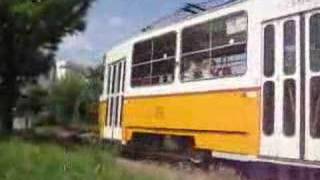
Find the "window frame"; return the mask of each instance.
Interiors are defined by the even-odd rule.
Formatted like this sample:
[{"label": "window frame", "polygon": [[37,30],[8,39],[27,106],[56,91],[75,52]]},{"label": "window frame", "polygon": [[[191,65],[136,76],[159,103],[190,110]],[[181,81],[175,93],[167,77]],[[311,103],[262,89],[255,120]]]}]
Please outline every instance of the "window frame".
[{"label": "window frame", "polygon": [[[180,52],[179,65],[179,70],[178,74],[180,83],[184,83],[182,84],[193,82],[199,82],[204,81],[204,82],[222,79],[243,77],[247,74],[248,70],[248,49],[249,29],[249,15],[247,11],[245,10],[240,10],[221,16],[212,18],[208,20],[197,23],[183,27],[180,32],[181,36],[179,44],[180,43],[181,44],[179,52]],[[237,15],[245,15],[247,20],[246,41],[242,42],[238,42],[233,44],[235,46],[240,46],[244,44],[246,44],[245,50],[246,54],[245,69],[244,73],[239,74],[235,75],[224,76],[218,77],[218,76],[210,78],[199,79],[189,80],[183,80],[182,72],[182,68],[183,50],[183,38],[182,36],[185,29],[197,26],[204,24],[214,22],[212,21],[218,20],[223,18],[227,18],[232,16],[236,16]],[[184,53],[185,55],[190,56],[199,53],[203,53],[213,51],[218,49],[222,49],[228,47],[232,47],[232,45],[231,45],[225,44],[227,45],[223,45],[215,47],[214,48],[210,47],[207,49],[199,50],[197,51]],[[209,43],[211,47],[211,39]],[[210,34],[210,38],[212,38],[211,36]]]},{"label": "window frame", "polygon": [[[172,30],[155,36],[149,37],[145,39],[140,40],[135,42],[132,47],[133,47],[131,57],[130,77],[129,81],[130,83],[130,87],[136,89],[140,88],[144,88],[160,86],[167,86],[173,84],[176,80],[176,72],[177,68],[176,67],[178,55],[177,50],[178,52],[178,43],[177,43],[179,32],[176,30]],[[135,64],[134,63],[134,54],[135,48],[134,50],[135,45],[142,42],[151,41],[161,37],[164,36],[171,34],[172,33],[173,33],[175,37],[175,49],[174,54],[173,56],[169,56],[165,58],[152,59],[152,57],[153,55],[151,57],[150,61],[146,61]],[[173,78],[171,82],[162,83],[158,84],[153,84],[151,78],[151,83],[146,85],[139,85],[137,86],[133,85],[132,81],[133,73],[133,68],[139,66],[141,66],[149,64],[150,66],[150,76],[152,79],[152,64],[155,63],[159,62],[163,62],[165,61],[174,61]],[[154,49],[153,41],[152,43],[152,50],[151,54],[154,54],[153,53],[153,47]]]}]

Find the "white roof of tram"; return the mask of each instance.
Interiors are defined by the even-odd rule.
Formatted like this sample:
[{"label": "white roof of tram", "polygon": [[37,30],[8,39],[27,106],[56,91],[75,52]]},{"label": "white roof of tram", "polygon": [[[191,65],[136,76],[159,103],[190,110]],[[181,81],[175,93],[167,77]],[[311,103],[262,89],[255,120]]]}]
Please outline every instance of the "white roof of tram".
[{"label": "white roof of tram", "polygon": [[205,5],[209,8],[206,11],[200,12],[197,14],[195,14],[187,16],[183,19],[181,19],[177,22],[178,21],[174,21],[167,23],[161,23],[152,26],[154,27],[146,31],[142,31],[133,37],[128,39],[113,47],[106,53],[106,62],[109,63],[119,60],[128,56],[128,55],[131,51],[132,46],[135,42],[150,38],[151,37],[163,34],[177,29],[177,27],[193,19],[200,18],[205,15],[219,10],[228,7],[236,5],[243,2],[247,1],[249,0],[215,0],[221,2],[221,4],[216,4],[216,6]]},{"label": "white roof of tram", "polygon": [[[106,55],[107,61],[109,63],[126,57],[130,58],[132,51],[132,45],[137,42],[145,40],[173,31],[180,30],[185,27],[200,23],[212,18],[221,16],[229,14],[238,10],[245,9],[248,11],[250,8],[250,13],[255,16],[251,16],[251,22],[258,23],[275,18],[283,17],[288,15],[311,10],[316,7],[320,7],[320,0],[267,0],[269,1],[261,0],[230,0],[230,3],[225,3],[216,7],[213,7],[207,10],[191,16],[189,16],[182,20],[178,22],[173,21],[170,25],[166,23],[159,26],[157,25],[153,28],[149,29],[145,32],[141,32],[131,38],[130,38],[109,50]],[[254,26],[255,28],[258,26]]]}]

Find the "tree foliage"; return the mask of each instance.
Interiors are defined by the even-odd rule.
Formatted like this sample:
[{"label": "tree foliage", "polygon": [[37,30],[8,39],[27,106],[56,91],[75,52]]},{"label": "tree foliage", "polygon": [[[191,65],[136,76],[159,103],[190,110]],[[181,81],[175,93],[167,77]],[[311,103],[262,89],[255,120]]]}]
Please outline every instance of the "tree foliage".
[{"label": "tree foliage", "polygon": [[83,31],[85,27],[85,16],[92,0],[44,0],[40,1],[24,0],[0,0],[0,24],[2,25],[0,28],[0,55],[11,57],[11,59],[1,59],[0,64],[1,70],[0,72],[2,76],[12,73],[11,69],[19,76],[33,76],[43,72],[48,68],[48,60],[52,60],[60,42],[61,42],[63,37],[79,31]]},{"label": "tree foliage", "polygon": [[84,76],[85,76],[87,80],[85,86],[82,90],[82,91],[75,108],[78,110],[75,113],[74,118],[80,120],[87,122],[94,122],[94,120],[98,118],[97,116],[98,104],[100,95],[101,95],[103,83],[103,79],[104,67],[103,65],[97,65],[99,66],[89,68],[87,72]]},{"label": "tree foliage", "polygon": [[48,90],[38,85],[33,85],[27,89],[25,95],[20,97],[17,102],[16,109],[17,114],[23,116],[26,114],[29,114],[36,115],[42,111],[44,111],[48,103],[47,100],[48,94]]},{"label": "tree foliage", "polygon": [[68,71],[65,77],[54,82],[51,87],[47,89],[39,85],[32,85],[24,90],[24,95],[20,97],[17,103],[16,114],[19,116],[28,117],[32,118],[32,122],[38,125],[52,123],[57,123],[61,125],[82,124],[95,123],[98,101],[102,90],[103,76],[103,65],[98,65],[100,66],[87,68],[80,71]]},{"label": "tree foliage", "polygon": [[94,0],[1,0],[0,3],[0,89],[0,121],[3,129],[10,130],[12,127],[12,110],[15,105],[19,92],[20,85],[24,82],[33,78],[38,75],[47,71],[51,64],[59,44],[63,37],[85,30],[85,17],[90,6]]},{"label": "tree foliage", "polygon": [[56,82],[53,86],[49,95],[48,105],[51,112],[55,117],[57,121],[63,124],[67,125],[71,123],[92,123],[96,117],[94,117],[94,113],[98,108],[97,106],[102,89],[103,79],[102,81],[103,73],[103,66],[102,65],[90,68],[83,74],[76,73],[72,72],[68,73],[66,77]]},{"label": "tree foliage", "polygon": [[79,76],[73,73],[67,73],[66,77],[56,82],[53,86],[50,93],[48,100],[48,105],[51,112],[54,116],[57,121],[64,124],[68,124],[72,122],[74,114],[77,109],[76,105],[86,84],[85,80]]}]

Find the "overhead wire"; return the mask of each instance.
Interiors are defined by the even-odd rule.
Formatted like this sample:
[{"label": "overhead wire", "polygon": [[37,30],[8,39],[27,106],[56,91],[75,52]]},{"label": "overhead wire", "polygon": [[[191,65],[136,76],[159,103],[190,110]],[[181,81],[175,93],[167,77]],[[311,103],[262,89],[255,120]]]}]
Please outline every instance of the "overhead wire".
[{"label": "overhead wire", "polygon": [[151,30],[157,28],[165,26],[182,21],[189,18],[209,10],[215,8],[231,3],[238,0],[208,0],[203,2],[195,3],[187,3],[182,7],[171,14],[158,19],[149,25],[142,29],[143,32]]}]

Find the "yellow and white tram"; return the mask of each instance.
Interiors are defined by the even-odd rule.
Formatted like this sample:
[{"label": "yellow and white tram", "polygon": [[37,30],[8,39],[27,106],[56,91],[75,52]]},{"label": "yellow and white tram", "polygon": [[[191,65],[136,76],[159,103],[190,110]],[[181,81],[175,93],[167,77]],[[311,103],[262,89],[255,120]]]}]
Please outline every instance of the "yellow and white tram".
[{"label": "yellow and white tram", "polygon": [[125,145],[140,137],[176,138],[190,141],[194,150],[204,150],[210,152],[212,156],[229,159],[252,161],[261,161],[317,167],[320,165],[320,0],[238,0],[171,25],[146,31],[114,48],[106,54],[106,66],[104,88],[100,103],[100,127],[101,137],[110,140],[118,141]]}]

